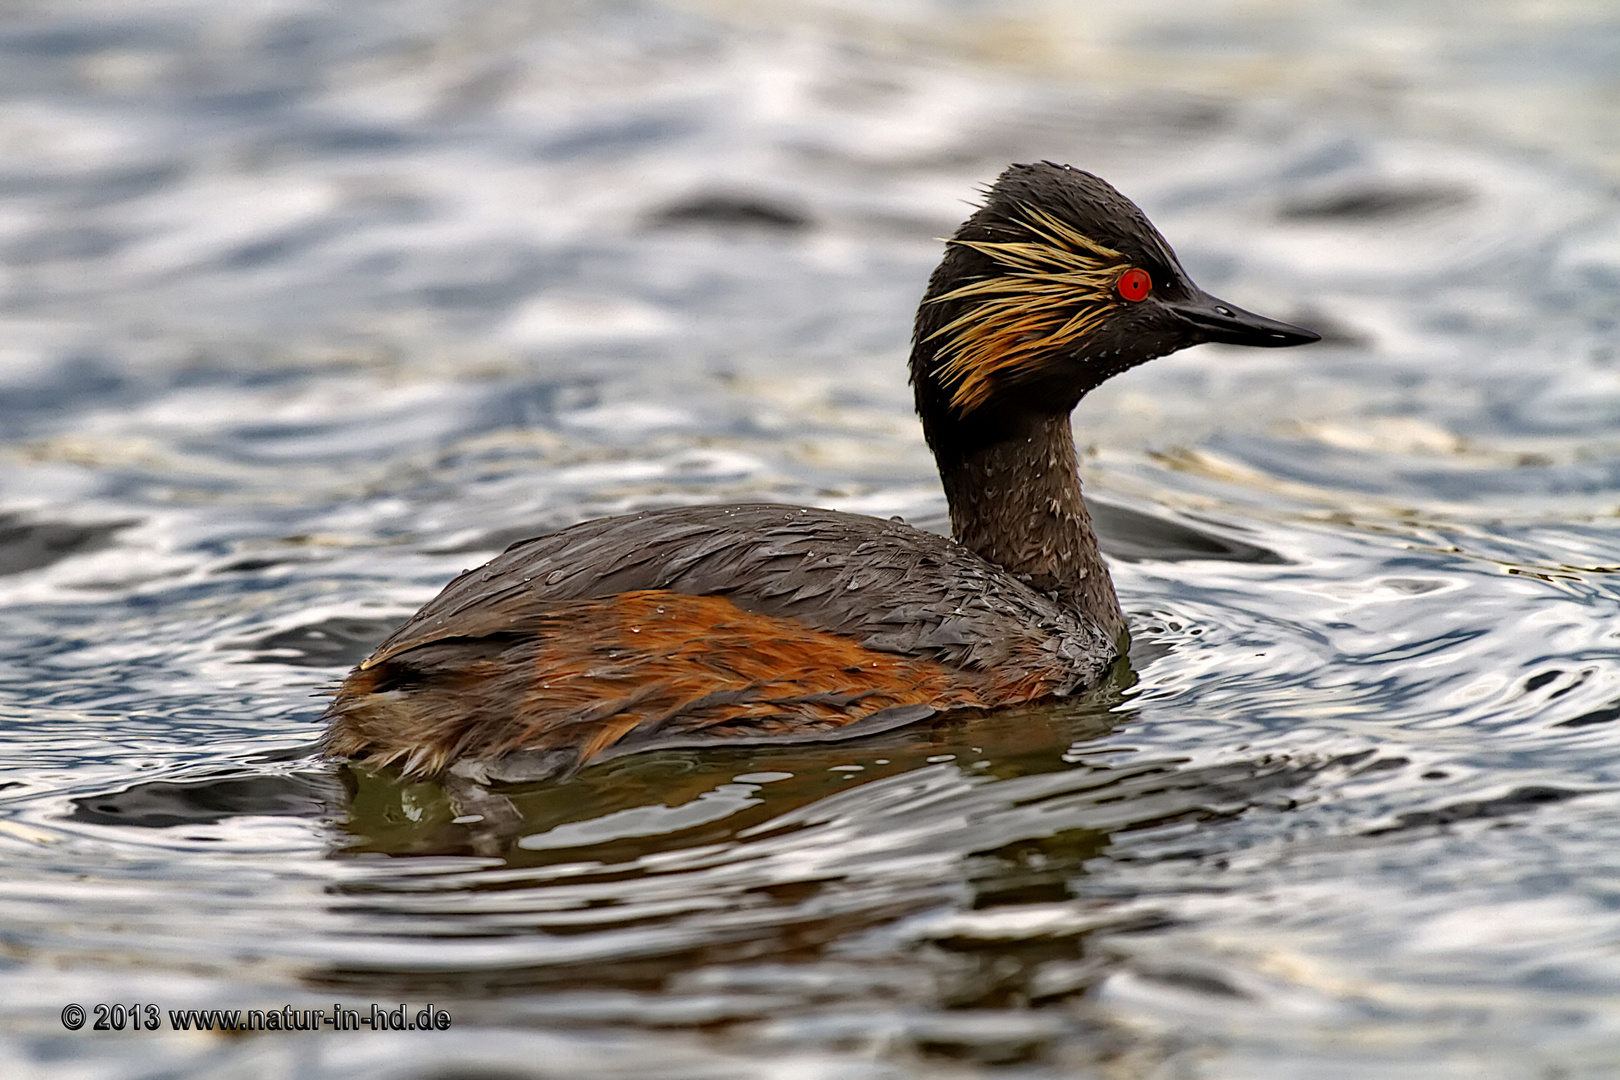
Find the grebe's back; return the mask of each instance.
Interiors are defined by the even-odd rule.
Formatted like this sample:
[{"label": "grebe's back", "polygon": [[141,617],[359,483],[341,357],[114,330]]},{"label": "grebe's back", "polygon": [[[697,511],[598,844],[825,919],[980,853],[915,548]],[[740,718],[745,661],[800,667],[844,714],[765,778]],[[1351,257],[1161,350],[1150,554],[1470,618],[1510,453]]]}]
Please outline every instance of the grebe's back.
[{"label": "grebe's back", "polygon": [[433,773],[457,758],[492,763],[479,772],[510,779],[559,774],[588,761],[655,747],[847,737],[925,718],[943,709],[998,706],[1064,694],[1095,683],[1115,656],[1115,642],[1097,621],[950,540],[897,521],[771,504],[674,508],[596,520],[516,544],[486,566],[465,573],[382,643],[339,690],[329,742],[331,752]]}]

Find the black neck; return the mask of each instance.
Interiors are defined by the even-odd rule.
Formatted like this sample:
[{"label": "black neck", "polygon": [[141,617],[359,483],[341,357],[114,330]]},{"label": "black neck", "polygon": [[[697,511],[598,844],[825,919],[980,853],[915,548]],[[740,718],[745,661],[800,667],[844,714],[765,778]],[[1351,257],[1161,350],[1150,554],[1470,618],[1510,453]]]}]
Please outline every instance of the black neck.
[{"label": "black neck", "polygon": [[996,433],[1003,437],[958,442],[925,416],[925,428],[936,454],[951,515],[954,540],[1095,619],[1113,639],[1123,634],[1126,625],[1106,566],[1101,557],[1088,510],[1082,497],[1070,419],[1067,412],[1053,415],[1028,415],[1005,421]]}]

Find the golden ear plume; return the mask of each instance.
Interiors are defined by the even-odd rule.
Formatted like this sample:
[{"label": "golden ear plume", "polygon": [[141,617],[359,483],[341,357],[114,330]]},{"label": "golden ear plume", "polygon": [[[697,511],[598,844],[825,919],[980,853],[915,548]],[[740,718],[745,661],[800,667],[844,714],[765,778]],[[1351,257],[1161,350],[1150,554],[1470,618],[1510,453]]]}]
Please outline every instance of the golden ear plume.
[{"label": "golden ear plume", "polygon": [[962,314],[930,335],[926,340],[942,339],[938,377],[951,391],[951,402],[960,414],[967,414],[990,400],[999,381],[1012,381],[1039,368],[1048,353],[1079,340],[1095,330],[1119,303],[1115,293],[1116,280],[1130,266],[1122,254],[1095,242],[1044,210],[1026,205],[1021,208],[1024,225],[1034,239],[1006,242],[951,240],[947,242],[984,253],[1005,269],[999,274],[955,288],[929,302],[973,301]]}]

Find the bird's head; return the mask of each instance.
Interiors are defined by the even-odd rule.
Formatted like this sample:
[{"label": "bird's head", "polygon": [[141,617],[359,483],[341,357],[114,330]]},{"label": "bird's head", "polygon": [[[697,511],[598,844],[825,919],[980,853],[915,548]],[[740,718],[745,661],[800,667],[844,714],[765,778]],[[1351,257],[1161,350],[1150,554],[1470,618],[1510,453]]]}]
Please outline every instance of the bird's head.
[{"label": "bird's head", "polygon": [[1314,332],[1251,313],[1209,295],[1191,281],[1166,241],[1135,205],[1098,177],[1066,166],[1043,163],[1009,167],[989,190],[987,200],[956,232],[930,282],[917,318],[911,365],[918,407],[936,449],[942,425],[991,437],[1019,415],[1067,412],[1090,390],[1111,376],[1146,361],[1204,341],[1277,348],[1320,340]]}]

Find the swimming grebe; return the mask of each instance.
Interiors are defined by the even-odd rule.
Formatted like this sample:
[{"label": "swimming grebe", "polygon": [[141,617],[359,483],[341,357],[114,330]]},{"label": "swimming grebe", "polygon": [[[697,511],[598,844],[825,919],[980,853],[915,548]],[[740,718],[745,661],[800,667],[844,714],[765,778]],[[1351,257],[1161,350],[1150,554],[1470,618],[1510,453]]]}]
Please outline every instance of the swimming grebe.
[{"label": "swimming grebe", "polygon": [[419,776],[450,771],[477,781],[516,781],[564,775],[588,763],[655,748],[829,740],[884,730],[953,709],[987,709],[1070,694],[1095,684],[1126,642],[1126,625],[1081,496],[1069,414],[1084,394],[1117,372],[1199,342],[1285,347],[1318,340],[1316,333],[1240,310],[1199,290],[1142,212],[1098,176],[1043,162],[1009,167],[948,244],[918,311],[909,366],[917,410],[950,506],[952,539],[873,517],[771,504],[683,507],[590,521],[514,545],[485,566],[455,579],[345,678],[328,709],[327,752]]}]

